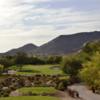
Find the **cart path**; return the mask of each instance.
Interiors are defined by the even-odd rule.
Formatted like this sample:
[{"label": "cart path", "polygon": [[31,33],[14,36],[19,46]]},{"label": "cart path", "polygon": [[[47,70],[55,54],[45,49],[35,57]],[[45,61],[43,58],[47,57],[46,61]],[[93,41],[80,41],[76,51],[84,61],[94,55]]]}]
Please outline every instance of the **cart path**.
[{"label": "cart path", "polygon": [[[93,92],[89,90],[88,89],[85,85],[75,84],[77,85],[73,85],[69,87],[79,92],[79,96],[85,100],[100,100],[100,95],[98,94],[91,93]],[[66,98],[66,100],[67,100],[67,99]]]},{"label": "cart path", "polygon": [[83,99],[74,98],[70,97],[67,92],[67,91],[62,92],[64,91],[59,91],[58,93],[58,97],[59,96],[61,100],[81,100]]}]

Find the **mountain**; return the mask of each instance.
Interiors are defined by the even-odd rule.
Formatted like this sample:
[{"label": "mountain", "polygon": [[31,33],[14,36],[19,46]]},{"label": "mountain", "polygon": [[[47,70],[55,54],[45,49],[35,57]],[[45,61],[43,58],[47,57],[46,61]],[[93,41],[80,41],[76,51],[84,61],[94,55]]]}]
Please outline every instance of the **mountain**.
[{"label": "mountain", "polygon": [[22,47],[15,49],[13,49],[5,53],[1,54],[0,55],[14,55],[18,52],[24,52],[31,55],[31,54],[38,55],[62,55],[76,52],[80,50],[83,46],[84,44],[90,41],[99,40],[100,38],[100,31],[95,31],[93,32],[85,32],[69,35],[60,35],[60,36],[45,44],[39,47],[37,47],[37,46],[33,44],[29,44],[25,45]]},{"label": "mountain", "polygon": [[92,41],[100,39],[100,33],[99,31],[95,31],[93,32],[85,32],[69,35],[62,35],[45,44],[41,46],[38,48],[37,49],[35,53],[35,54],[46,55],[62,55],[71,53],[76,52],[82,48],[84,44],[90,41]]},{"label": "mountain", "polygon": [[19,52],[24,52],[30,55],[34,50],[38,48],[36,45],[29,43],[31,44],[27,44],[19,48],[14,49],[7,51],[9,52],[1,53],[0,55],[14,55]]}]

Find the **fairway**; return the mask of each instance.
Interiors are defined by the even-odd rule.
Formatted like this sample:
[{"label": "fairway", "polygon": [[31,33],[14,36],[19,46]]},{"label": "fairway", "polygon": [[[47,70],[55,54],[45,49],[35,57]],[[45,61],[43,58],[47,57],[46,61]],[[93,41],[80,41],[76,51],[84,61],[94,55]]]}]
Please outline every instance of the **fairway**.
[{"label": "fairway", "polygon": [[0,98],[0,100],[60,100],[60,99],[56,97],[44,96],[25,96],[21,97],[12,97]]},{"label": "fairway", "polygon": [[16,74],[19,75],[27,75],[40,74],[52,75],[53,74],[63,74],[63,73],[60,67],[58,69],[54,69],[51,67],[56,66],[58,65],[24,65],[22,68],[22,70],[20,72],[18,66],[12,66],[9,68],[17,71]]},{"label": "fairway", "polygon": [[26,93],[31,92],[37,94],[47,93],[52,94],[57,92],[57,90],[52,87],[24,87],[26,88],[22,88],[18,90],[22,93]]}]

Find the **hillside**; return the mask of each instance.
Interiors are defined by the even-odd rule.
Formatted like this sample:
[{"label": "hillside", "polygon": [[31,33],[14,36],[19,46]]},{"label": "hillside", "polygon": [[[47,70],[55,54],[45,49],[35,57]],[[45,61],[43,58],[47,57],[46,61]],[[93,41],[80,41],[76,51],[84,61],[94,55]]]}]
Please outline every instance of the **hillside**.
[{"label": "hillside", "polygon": [[37,47],[36,54],[51,55],[55,54],[56,55],[61,55],[71,53],[76,52],[82,48],[84,44],[90,41],[92,41],[100,39],[100,32],[94,31],[96,32],[86,32],[80,33],[69,35],[62,35],[47,43],[43,45],[38,48]]},{"label": "hillside", "polygon": [[7,52],[0,55],[15,55],[17,51],[18,52],[24,52],[31,55],[31,54],[38,55],[62,55],[71,53],[76,52],[82,48],[84,44],[90,41],[99,40],[100,38],[100,31],[96,31],[92,32],[85,32],[69,35],[62,35],[45,44],[39,47],[36,46],[32,44],[23,45],[25,46],[15,49],[10,50]]},{"label": "hillside", "polygon": [[19,52],[24,52],[30,55],[30,53],[31,55],[33,51],[38,48],[36,45],[32,44],[27,44],[23,46],[15,49],[10,50],[4,53],[1,53],[0,55],[14,55]]}]

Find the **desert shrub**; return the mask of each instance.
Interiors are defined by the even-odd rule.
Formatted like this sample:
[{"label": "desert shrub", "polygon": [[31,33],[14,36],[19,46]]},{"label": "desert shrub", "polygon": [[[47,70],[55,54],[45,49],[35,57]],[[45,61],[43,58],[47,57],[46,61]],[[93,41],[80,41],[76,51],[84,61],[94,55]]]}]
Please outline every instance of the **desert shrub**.
[{"label": "desert shrub", "polygon": [[70,83],[68,75],[67,77],[60,77],[57,83],[56,84],[56,88],[55,86],[56,89],[64,91]]},{"label": "desert shrub", "polygon": [[77,55],[70,55],[72,56],[68,56],[64,58],[61,64],[62,64],[62,69],[64,72],[65,73],[69,76],[71,77],[69,78],[73,81],[71,82],[78,82],[75,80],[78,80],[78,73],[79,71],[82,67],[82,61],[81,63],[80,59],[77,58]]},{"label": "desert shrub", "polygon": [[92,55],[91,61],[86,62],[88,63],[83,64],[84,67],[83,68],[80,72],[80,76],[81,78],[88,86],[97,90],[100,90],[100,54],[98,51],[93,57]]}]

